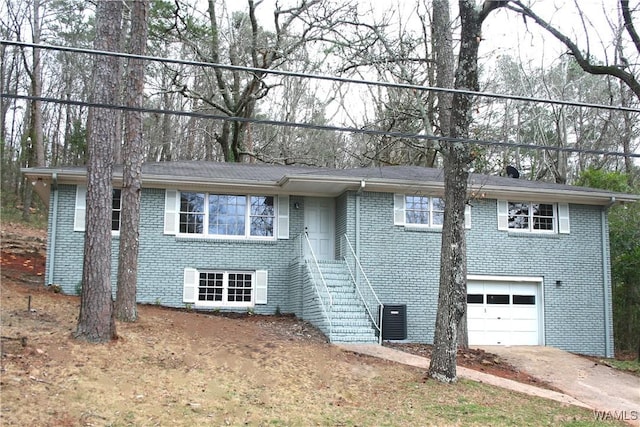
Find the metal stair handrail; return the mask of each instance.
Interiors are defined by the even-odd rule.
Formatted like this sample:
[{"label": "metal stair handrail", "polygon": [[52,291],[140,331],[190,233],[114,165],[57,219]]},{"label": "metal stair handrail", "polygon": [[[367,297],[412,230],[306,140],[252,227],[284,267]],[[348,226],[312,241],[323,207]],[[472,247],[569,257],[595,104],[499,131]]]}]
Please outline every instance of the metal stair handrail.
[{"label": "metal stair handrail", "polygon": [[[365,306],[366,311],[379,334],[379,343],[382,344],[382,327],[381,316],[376,314],[373,305],[381,312],[384,307],[374,290],[359,260],[354,251],[353,247],[346,234],[343,234],[343,240],[346,244],[345,250],[342,250],[342,254],[358,294]],[[352,261],[354,265],[353,270],[351,266]],[[347,259],[350,254],[351,259]],[[362,280],[362,286],[359,284]],[[346,248],[350,249],[347,252]],[[354,275],[354,270],[356,270]]]},{"label": "metal stair handrail", "polygon": [[[333,304],[333,299],[325,280],[314,252],[310,241],[307,232],[303,232],[299,237],[301,242],[300,253],[301,256],[309,267],[312,282],[317,295],[319,299],[322,312],[328,324],[329,343],[332,341],[332,322],[331,315]],[[304,257],[305,248],[308,250],[309,258]],[[318,277],[321,285],[321,289],[318,285],[316,277]],[[305,242],[307,246],[303,246]]]}]

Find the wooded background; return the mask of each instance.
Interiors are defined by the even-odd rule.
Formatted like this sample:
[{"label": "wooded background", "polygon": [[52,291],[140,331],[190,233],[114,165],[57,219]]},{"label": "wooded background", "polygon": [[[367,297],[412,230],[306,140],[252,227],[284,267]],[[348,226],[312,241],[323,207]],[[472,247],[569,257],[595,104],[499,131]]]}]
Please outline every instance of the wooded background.
[{"label": "wooded background", "polygon": [[[434,32],[434,4],[425,0],[407,0],[384,9],[368,2],[316,0],[289,2],[276,10],[271,3],[249,0],[240,5],[216,0],[199,1],[150,1],[146,55],[180,61],[144,60],[144,108],[154,111],[142,114],[144,161],[201,160],[343,167],[399,165],[444,166],[441,147],[435,137],[449,135],[442,130],[446,116],[439,108],[438,91],[420,89],[439,86],[438,49],[443,43]],[[469,170],[502,176],[508,164],[517,168],[525,179],[594,186],[638,194],[638,163],[640,98],[635,77],[640,75],[640,41],[633,26],[639,2],[605,0],[588,8],[578,8],[578,2],[559,2],[537,12],[535,3],[507,1],[484,22],[483,31],[503,25],[519,25],[517,50],[501,47],[505,40],[483,39],[479,63],[479,91],[510,95],[515,98],[473,97],[473,118],[469,130],[470,139],[501,143],[473,145]],[[91,72],[97,57],[91,54],[2,43],[0,157],[3,218],[7,218],[7,208],[21,207],[25,221],[39,204],[32,196],[31,185],[20,175],[20,167],[87,165],[89,109],[95,85]],[[2,40],[91,49],[95,48],[95,5],[81,0],[7,0],[0,8]],[[610,217],[616,349],[637,350],[640,339],[640,207],[613,207]],[[136,32],[131,30],[133,3],[125,0],[119,52],[132,52]],[[123,163],[124,113],[116,115],[120,137],[112,148],[115,163]],[[411,86],[405,87],[311,78],[311,74]],[[459,50],[459,15],[453,9],[453,50]],[[116,105],[127,105],[128,85],[120,85]],[[324,126],[373,131],[369,134],[318,129]],[[309,126],[279,126],[261,121],[296,123]],[[212,119],[208,115],[248,119],[244,121]],[[121,76],[125,76],[131,63],[121,60]],[[540,102],[527,98],[563,100],[564,104]],[[558,44],[558,31],[570,41]],[[237,68],[210,67],[206,64],[230,65]],[[586,107],[582,104],[598,104],[612,108]],[[297,75],[271,74],[271,69]],[[538,45],[541,36],[548,44]]]}]

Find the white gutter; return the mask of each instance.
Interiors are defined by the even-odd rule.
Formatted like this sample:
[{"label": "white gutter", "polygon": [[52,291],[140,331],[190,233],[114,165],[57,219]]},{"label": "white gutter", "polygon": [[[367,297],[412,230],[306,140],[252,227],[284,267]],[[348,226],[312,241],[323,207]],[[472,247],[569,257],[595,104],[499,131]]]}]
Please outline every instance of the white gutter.
[{"label": "white gutter", "polygon": [[49,272],[47,280],[47,285],[54,285],[55,258],[55,254],[57,230],[58,204],[58,192],[57,173],[53,171],[51,188],[53,192],[53,197],[52,210],[53,208],[52,217],[51,232],[49,246],[49,252],[47,256],[49,263]]}]

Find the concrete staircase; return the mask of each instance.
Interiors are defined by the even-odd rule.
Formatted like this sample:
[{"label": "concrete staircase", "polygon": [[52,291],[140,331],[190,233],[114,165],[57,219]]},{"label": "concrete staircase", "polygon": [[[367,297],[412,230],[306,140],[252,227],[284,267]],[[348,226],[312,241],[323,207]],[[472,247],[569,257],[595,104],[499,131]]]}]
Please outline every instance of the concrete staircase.
[{"label": "concrete staircase", "polygon": [[332,329],[331,342],[338,343],[379,343],[376,334],[376,330],[367,313],[364,305],[357,294],[347,267],[344,261],[317,261],[333,300],[333,306],[331,314]]}]

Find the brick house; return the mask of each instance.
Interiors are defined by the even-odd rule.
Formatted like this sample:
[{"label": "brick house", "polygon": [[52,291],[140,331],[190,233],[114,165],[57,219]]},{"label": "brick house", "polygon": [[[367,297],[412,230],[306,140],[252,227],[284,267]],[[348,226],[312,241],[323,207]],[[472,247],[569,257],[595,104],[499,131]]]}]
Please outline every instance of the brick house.
[{"label": "brick house", "polygon": [[[259,314],[292,313],[318,326],[332,342],[378,342],[381,338],[431,343],[437,306],[443,201],[442,170],[405,166],[337,170],[325,168],[189,161],[144,164],[137,299],[141,303],[207,310],[251,311]],[[636,202],[639,197],[594,189],[500,177],[471,174],[470,200],[465,217],[468,251],[468,323],[470,344],[547,345],[584,354],[613,356],[611,288],[607,210],[614,203]],[[82,278],[86,168],[31,168],[23,170],[49,208],[48,245],[46,283],[60,285],[65,293],[76,293]],[[112,278],[115,286],[119,232],[121,169],[115,168],[114,178]]]}]

